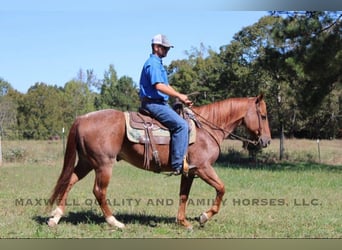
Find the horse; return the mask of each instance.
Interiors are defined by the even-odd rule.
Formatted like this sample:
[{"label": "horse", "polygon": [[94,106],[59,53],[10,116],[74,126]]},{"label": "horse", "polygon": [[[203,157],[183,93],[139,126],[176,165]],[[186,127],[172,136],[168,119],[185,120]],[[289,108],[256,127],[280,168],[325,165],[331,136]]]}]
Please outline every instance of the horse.
[{"label": "horse", "polygon": [[[151,159],[149,169],[144,169],[144,144],[130,142],[125,134],[126,126],[124,112],[113,109],[104,109],[86,114],[76,118],[69,131],[62,170],[49,200],[51,208],[56,203],[56,208],[51,212],[51,216],[47,222],[50,227],[56,226],[64,213],[68,194],[74,184],[86,176],[91,170],[95,170],[95,179],[93,191],[107,223],[114,228],[124,228],[125,224],[116,219],[107,202],[106,193],[112,174],[112,169],[117,161],[123,160],[136,167],[151,171],[156,167],[156,163]],[[176,216],[176,221],[179,225],[191,230],[193,228],[191,224],[186,218],[186,206],[193,181],[195,177],[201,179],[216,190],[216,196],[211,207],[199,216],[199,222],[202,226],[219,211],[222,200],[225,193],[225,186],[212,166],[220,155],[220,145],[234,130],[238,125],[243,125],[247,128],[254,143],[262,147],[267,147],[271,140],[266,104],[262,94],[256,97],[231,98],[191,108],[197,120],[201,123],[201,127],[196,127],[196,142],[189,145],[187,156],[188,162],[195,167],[190,169],[187,176],[181,174],[178,212]],[[172,172],[169,157],[169,145],[156,145],[159,155],[160,164],[162,172]]]}]

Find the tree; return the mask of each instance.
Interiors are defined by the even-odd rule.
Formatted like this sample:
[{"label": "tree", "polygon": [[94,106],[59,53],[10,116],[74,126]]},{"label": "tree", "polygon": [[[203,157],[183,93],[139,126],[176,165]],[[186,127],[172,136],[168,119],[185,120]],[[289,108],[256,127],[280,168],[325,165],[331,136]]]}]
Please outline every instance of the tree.
[{"label": "tree", "polygon": [[119,79],[113,65],[110,65],[109,70],[105,72],[103,83],[101,89],[100,96],[96,100],[95,105],[97,109],[111,108],[115,108],[121,110],[130,110],[135,109],[135,110],[139,107],[140,103],[138,92],[138,90],[134,84],[133,79],[129,77],[124,76]]},{"label": "tree", "polygon": [[64,109],[64,117],[68,118],[64,121],[69,124],[78,116],[94,110],[94,95],[90,91],[86,82],[84,82],[81,80],[75,79],[68,82],[64,85],[63,97]]},{"label": "tree", "polygon": [[16,105],[12,99],[8,96],[0,96],[0,138],[4,133],[6,134],[7,133],[6,129],[11,128],[16,122],[17,116]]},{"label": "tree", "polygon": [[[293,121],[293,126],[297,127],[291,131],[297,131],[297,136],[300,136],[300,130],[303,135],[311,137],[318,137],[320,133],[317,129],[311,130],[312,124],[320,120],[315,116],[321,108],[324,101],[336,88],[341,80],[342,72],[342,39],[341,34],[342,30],[341,13],[331,12],[308,12],[286,12],[285,15],[278,24],[272,27],[272,36],[278,48],[279,55],[286,70],[286,81],[292,90],[287,96],[292,95],[294,113],[297,120],[293,119],[287,119]],[[321,117],[331,117],[331,110],[326,109],[325,112],[321,113]],[[274,16],[282,16],[284,13],[275,12]],[[322,123],[317,126],[322,126],[326,121],[321,121]]]},{"label": "tree", "polygon": [[236,33],[230,43],[221,47],[218,54],[202,47],[198,50],[194,49],[187,59],[172,62],[168,68],[172,84],[185,93],[198,90],[208,94],[195,104],[202,104],[229,97],[246,96],[254,96],[262,92],[266,96],[271,129],[273,135],[303,136],[307,137],[332,136],[340,123],[341,109],[340,86],[342,77],[342,59],[341,22],[342,16],[341,12],[314,12],[274,12]]},{"label": "tree", "polygon": [[[239,31],[229,45],[222,47],[220,52],[223,62],[226,66],[221,76],[221,82],[227,82],[228,87],[233,95],[252,95],[257,92],[262,92],[266,94],[271,122],[272,134],[301,135],[297,132],[303,131],[306,136],[318,136],[319,130],[311,130],[310,133],[304,132],[312,124],[313,120],[320,121],[314,116],[321,107],[323,102],[340,81],[341,71],[341,16],[333,12],[288,12],[284,13],[278,13],[261,18],[258,22]],[[331,117],[332,113],[330,113],[321,117]],[[335,108],[334,113],[339,113]]]},{"label": "tree", "polygon": [[98,81],[92,70],[87,70],[85,73],[81,68],[77,74],[75,78],[65,83],[64,88],[62,88],[60,92],[61,96],[59,106],[61,109],[62,115],[61,119],[60,130],[64,128],[68,129],[74,121],[76,117],[95,110],[95,104],[94,106],[95,99],[98,94],[90,90],[91,88],[95,88]]},{"label": "tree", "polygon": [[5,129],[9,127],[13,124],[15,124],[16,118],[16,112],[15,105],[9,96],[7,96],[8,91],[12,89],[11,85],[7,82],[0,78],[0,167],[2,164],[2,140],[3,134]]},{"label": "tree", "polygon": [[96,110],[97,109],[103,109],[107,108],[112,107],[112,96],[114,95],[115,89],[116,84],[117,86],[118,79],[116,71],[114,67],[115,66],[111,64],[109,67],[108,71],[105,71],[104,76],[104,80],[103,78],[100,92],[100,96],[96,98],[95,103]]},{"label": "tree", "polygon": [[192,48],[192,50],[187,52],[188,59],[172,61],[168,68],[170,83],[179,91],[183,93],[190,94],[198,91],[201,95],[195,95],[190,98],[198,105],[206,104],[222,98],[222,95],[226,92],[225,89],[221,89],[219,85],[220,84],[219,80],[223,65],[217,53],[210,48],[206,48],[202,43],[200,49]]},{"label": "tree", "polygon": [[16,106],[14,102],[10,96],[9,97],[8,93],[13,90],[12,86],[6,81],[1,78],[0,79],[0,141],[5,129],[10,128],[14,123],[15,125],[16,117]]},{"label": "tree", "polygon": [[34,86],[30,87],[26,95],[19,99],[17,104],[18,120],[18,128],[23,138],[30,139],[45,139],[53,135],[59,134],[62,122],[62,109],[60,108],[61,90],[56,86],[50,86],[45,83],[41,83],[37,82]]}]

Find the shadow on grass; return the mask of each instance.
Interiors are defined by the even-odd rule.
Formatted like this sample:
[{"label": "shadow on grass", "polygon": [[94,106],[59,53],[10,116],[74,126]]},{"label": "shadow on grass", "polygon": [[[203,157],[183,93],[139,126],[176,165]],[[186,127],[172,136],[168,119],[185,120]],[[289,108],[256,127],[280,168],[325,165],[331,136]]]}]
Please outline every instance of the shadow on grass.
[{"label": "shadow on grass", "polygon": [[262,154],[262,157],[257,157],[252,159],[245,154],[238,151],[231,150],[227,153],[222,153],[216,162],[216,166],[220,167],[224,167],[234,169],[248,169],[278,171],[313,171],[311,170],[321,171],[342,172],[342,165],[332,165],[319,163],[311,161],[300,161],[296,162],[284,161],[280,161],[276,159],[272,156],[268,156],[267,154]]},{"label": "shadow on grass", "polygon": [[[144,225],[152,227],[156,226],[158,224],[175,224],[175,217],[159,216],[131,213],[133,214],[123,213],[117,213],[115,216],[117,220],[118,220],[125,224],[137,224]],[[101,224],[106,222],[103,216],[91,210],[87,210],[89,211],[70,212],[65,215],[67,216],[62,217],[60,223],[68,223],[73,225],[86,224]],[[47,225],[47,220],[48,222],[49,217],[38,216],[34,216],[32,219],[36,222],[41,225]],[[189,218],[190,222],[191,221],[199,220],[196,218]]]},{"label": "shadow on grass", "polygon": [[[104,217],[98,214],[91,210],[87,210],[89,211],[70,212],[61,218],[60,223],[69,223],[75,225],[81,224],[83,223],[96,224],[100,224],[105,222],[105,221]],[[46,224],[50,217],[38,216],[34,216],[32,219],[36,222],[41,225]]]}]

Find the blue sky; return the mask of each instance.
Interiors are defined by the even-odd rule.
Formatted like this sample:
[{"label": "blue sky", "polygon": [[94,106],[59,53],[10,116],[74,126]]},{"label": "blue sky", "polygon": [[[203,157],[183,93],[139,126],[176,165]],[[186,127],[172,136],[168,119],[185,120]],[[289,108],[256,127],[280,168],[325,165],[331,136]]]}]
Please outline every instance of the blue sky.
[{"label": "blue sky", "polygon": [[[119,77],[126,75],[132,77],[134,81],[138,82],[142,65],[149,55],[151,38],[158,33],[164,33],[175,46],[164,60],[164,64],[168,65],[171,61],[186,58],[185,52],[199,47],[201,43],[217,51],[220,46],[229,44],[234,34],[246,26],[252,25],[268,13],[262,9],[322,9],[322,7],[307,0],[298,1],[294,0],[279,1],[272,3],[267,0],[175,0],[169,1],[151,0],[147,1],[133,0],[118,1],[108,0],[84,0],[80,1],[61,0],[57,1],[43,0],[13,0],[2,2],[0,8],[0,77],[11,84],[17,90],[24,93],[37,82],[42,82],[52,85],[64,86],[66,82],[76,77],[79,70],[93,69],[98,79],[103,79],[104,72],[113,64]],[[326,0],[325,4],[331,9],[336,8],[336,3],[341,1]]]},{"label": "blue sky", "polygon": [[142,65],[149,55],[151,38],[158,33],[164,33],[175,46],[164,60],[164,64],[168,65],[171,61],[186,58],[185,52],[194,47],[199,48],[201,43],[215,50],[231,41],[233,35],[245,26],[251,25],[261,17],[268,14],[264,11],[224,11],[205,6],[205,1],[196,1],[198,8],[190,11],[190,5],[186,4],[181,8],[170,10],[151,6],[147,9],[142,10],[138,5],[131,9],[126,5],[119,6],[117,1],[93,1],[67,1],[61,0],[51,5],[48,1],[21,1],[17,4],[12,0],[10,4],[3,4],[0,8],[0,52],[1,56],[0,65],[0,77],[11,84],[13,88],[24,93],[37,82],[43,82],[50,85],[64,86],[66,82],[76,77],[79,70],[93,69],[98,79],[103,79],[104,72],[113,64],[119,77],[126,75],[133,78],[134,82],[138,82]]}]

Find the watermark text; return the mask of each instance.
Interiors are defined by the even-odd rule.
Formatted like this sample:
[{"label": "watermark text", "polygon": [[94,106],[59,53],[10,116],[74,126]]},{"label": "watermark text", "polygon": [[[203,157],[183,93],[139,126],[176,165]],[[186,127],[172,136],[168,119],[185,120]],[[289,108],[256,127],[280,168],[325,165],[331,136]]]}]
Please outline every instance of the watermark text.
[{"label": "watermark text", "polygon": [[[221,200],[221,206],[244,207],[252,206],[255,207],[285,207],[289,206],[298,207],[322,206],[322,202],[316,198],[295,198],[291,199],[281,198],[232,198],[230,199],[226,198]],[[179,205],[180,201],[172,198],[129,198],[117,199],[107,199],[108,206],[121,207],[155,206],[170,206]],[[14,200],[14,206],[46,206],[50,205],[49,199],[41,198],[18,198]],[[67,199],[65,202],[65,206],[98,206],[99,204],[95,198],[88,198],[83,200],[75,199]],[[187,206],[211,206],[215,204],[215,199],[195,198],[189,198],[187,201]]]}]

